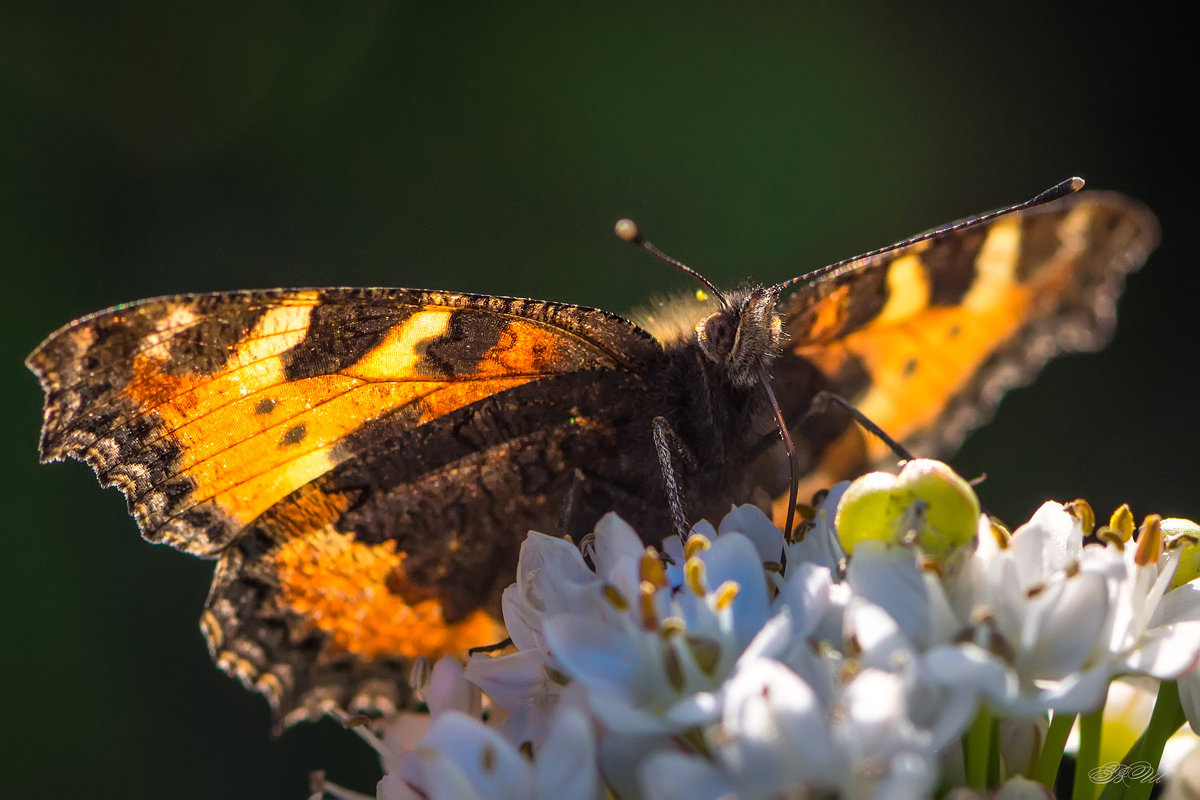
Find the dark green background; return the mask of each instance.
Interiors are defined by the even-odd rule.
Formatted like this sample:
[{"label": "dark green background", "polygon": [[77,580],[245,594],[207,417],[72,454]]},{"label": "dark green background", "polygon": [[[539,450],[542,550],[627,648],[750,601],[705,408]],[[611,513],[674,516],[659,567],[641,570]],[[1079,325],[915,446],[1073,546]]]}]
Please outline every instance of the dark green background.
[{"label": "dark green background", "polygon": [[3,682],[0,787],[5,796],[303,797],[312,768],[367,790],[379,774],[367,748],[332,724],[306,725],[271,740],[266,705],[212,668],[196,625],[211,565],[142,543],[118,493],[101,491],[83,465],[36,466],[40,392],[20,362],[43,336],[74,317],[123,301],[169,292],[289,285],[390,285],[526,295],[627,310],[651,294],[693,288],[686,279],[618,242],[609,231],[617,216],[634,215],[655,241],[720,283],[784,278],[972,212],[1025,198],[1072,173],[1145,200],[1161,217],[1165,240],[1146,270],[1131,279],[1116,340],[1104,353],[1058,360],[1031,389],[1010,395],[993,423],[973,436],[953,462],[966,475],[988,472],[984,503],[1017,522],[1045,498],[1089,497],[1103,513],[1127,499],[1137,512],[1200,515],[1195,407],[1197,385],[1195,131],[1185,112],[1195,101],[1194,47],[1175,20],[1035,4],[818,5],[801,3],[635,5],[579,2],[516,7],[279,1],[253,4],[99,3],[89,10],[41,4],[0,9],[0,253],[4,267],[3,356]]}]

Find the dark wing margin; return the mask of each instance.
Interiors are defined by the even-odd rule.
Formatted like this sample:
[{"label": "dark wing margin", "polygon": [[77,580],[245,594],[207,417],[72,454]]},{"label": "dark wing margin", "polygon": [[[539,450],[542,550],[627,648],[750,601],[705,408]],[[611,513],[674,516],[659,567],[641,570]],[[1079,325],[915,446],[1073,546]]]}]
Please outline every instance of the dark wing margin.
[{"label": "dark wing margin", "polygon": [[[1128,273],[1140,267],[1159,239],[1155,217],[1136,201],[1113,193],[1084,192],[1037,208],[1006,215],[990,223],[951,233],[862,264],[850,273],[800,288],[783,306],[784,326],[791,340],[787,355],[811,361],[825,376],[830,389],[846,398],[882,428],[921,455],[944,455],[961,441],[967,432],[990,417],[1005,391],[1029,381],[1048,359],[1061,352],[1098,349],[1109,340],[1115,323],[1115,305]],[[886,446],[854,427],[825,449],[811,486],[847,478],[888,457]]]}]

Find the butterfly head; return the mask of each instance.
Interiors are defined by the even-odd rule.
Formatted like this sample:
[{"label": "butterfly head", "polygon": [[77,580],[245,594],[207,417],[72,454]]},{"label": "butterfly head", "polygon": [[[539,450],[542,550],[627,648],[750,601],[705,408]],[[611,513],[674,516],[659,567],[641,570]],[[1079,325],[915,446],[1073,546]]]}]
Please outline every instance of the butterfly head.
[{"label": "butterfly head", "polygon": [[783,335],[780,315],[776,309],[778,294],[771,288],[759,286],[730,292],[721,308],[698,322],[695,329],[698,344],[702,352],[713,362],[725,367],[735,385],[749,387],[758,383],[760,370],[768,367],[778,351]]},{"label": "butterfly head", "polygon": [[758,286],[738,289],[726,294],[697,271],[665,253],[645,239],[634,222],[626,218],[618,221],[615,226],[617,236],[701,282],[712,295],[704,300],[716,300],[720,309],[699,320],[694,329],[698,345],[707,358],[726,369],[733,383],[738,387],[746,388],[766,382],[766,371],[778,351],[782,336],[782,322],[775,306],[784,284],[772,287]]}]

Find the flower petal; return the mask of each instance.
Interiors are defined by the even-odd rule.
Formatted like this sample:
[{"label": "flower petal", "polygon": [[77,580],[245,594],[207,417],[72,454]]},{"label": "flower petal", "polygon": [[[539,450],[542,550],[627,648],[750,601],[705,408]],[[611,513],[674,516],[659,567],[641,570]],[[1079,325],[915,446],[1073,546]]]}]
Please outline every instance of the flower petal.
[{"label": "flower petal", "polygon": [[613,626],[591,617],[571,616],[560,616],[547,621],[545,630],[551,651],[567,675],[597,689],[621,693],[634,690],[645,679],[638,653],[631,639]]},{"label": "flower petal", "polygon": [[652,756],[644,762],[638,772],[641,791],[647,800],[721,800],[725,798],[743,797],[736,786],[715,767],[708,762],[696,757],[687,756],[677,752],[663,751]]},{"label": "flower petal", "polygon": [[733,506],[730,512],[722,519],[718,528],[718,534],[722,535],[735,532],[741,533],[753,543],[758,553],[760,562],[767,563],[780,563],[784,545],[782,533],[759,507],[751,504]]},{"label": "flower petal", "polygon": [[578,709],[562,707],[551,720],[545,742],[536,755],[535,768],[535,796],[540,800],[600,800],[604,795],[597,764],[595,741],[590,722]]}]

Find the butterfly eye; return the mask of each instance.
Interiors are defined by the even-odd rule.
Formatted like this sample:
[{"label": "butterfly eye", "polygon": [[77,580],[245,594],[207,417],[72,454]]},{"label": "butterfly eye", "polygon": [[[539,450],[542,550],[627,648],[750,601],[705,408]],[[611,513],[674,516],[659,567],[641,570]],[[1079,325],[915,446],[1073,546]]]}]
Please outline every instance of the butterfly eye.
[{"label": "butterfly eye", "polygon": [[737,319],[728,311],[721,311],[711,315],[698,326],[697,333],[699,343],[703,351],[713,360],[719,362],[727,360],[734,347],[737,333]]}]

